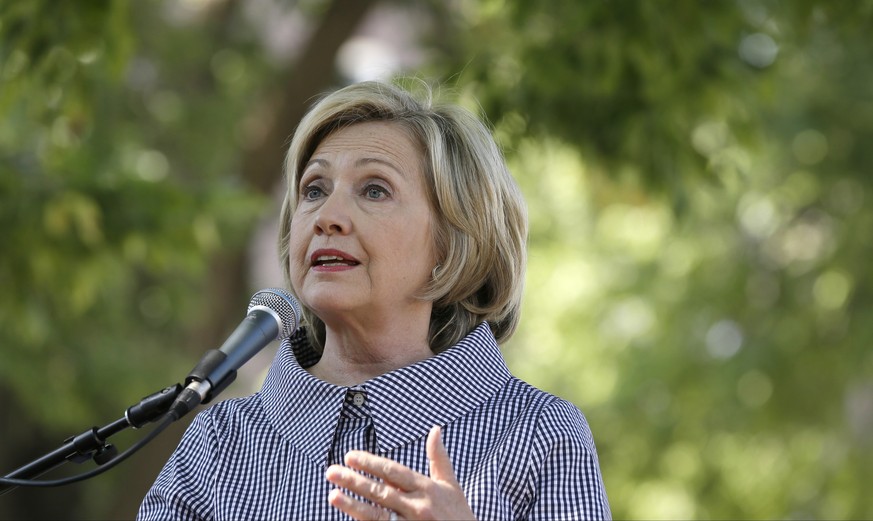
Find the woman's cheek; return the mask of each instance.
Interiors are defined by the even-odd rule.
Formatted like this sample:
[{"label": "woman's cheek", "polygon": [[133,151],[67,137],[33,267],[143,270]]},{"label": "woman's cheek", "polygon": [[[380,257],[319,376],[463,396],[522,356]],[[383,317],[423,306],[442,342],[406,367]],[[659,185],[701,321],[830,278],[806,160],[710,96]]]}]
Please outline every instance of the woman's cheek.
[{"label": "woman's cheek", "polygon": [[[301,251],[302,245],[293,241],[289,245],[288,269],[290,281],[295,292],[299,292],[307,268],[307,264],[304,259],[305,255],[305,250]],[[294,232],[292,228],[292,238]]]}]

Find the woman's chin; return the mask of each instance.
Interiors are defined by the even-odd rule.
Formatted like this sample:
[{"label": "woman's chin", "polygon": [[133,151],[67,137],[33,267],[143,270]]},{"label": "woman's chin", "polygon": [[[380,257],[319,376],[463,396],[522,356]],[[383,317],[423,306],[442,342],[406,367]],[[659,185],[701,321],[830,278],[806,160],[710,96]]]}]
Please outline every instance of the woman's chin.
[{"label": "woman's chin", "polygon": [[317,316],[326,323],[336,321],[340,321],[355,315],[355,310],[363,307],[358,303],[351,302],[351,299],[325,295],[319,295],[312,298],[306,298],[304,304]]}]

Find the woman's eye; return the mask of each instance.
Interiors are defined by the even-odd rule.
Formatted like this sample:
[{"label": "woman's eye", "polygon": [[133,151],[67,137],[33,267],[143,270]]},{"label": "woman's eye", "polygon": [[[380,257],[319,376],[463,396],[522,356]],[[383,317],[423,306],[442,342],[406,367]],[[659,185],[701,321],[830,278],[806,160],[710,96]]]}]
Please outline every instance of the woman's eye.
[{"label": "woman's eye", "polygon": [[365,189],[365,194],[367,198],[372,199],[380,199],[385,197],[389,195],[388,190],[380,185],[368,185]]},{"label": "woman's eye", "polygon": [[305,200],[314,200],[320,197],[324,194],[323,190],[319,186],[309,185],[311,186],[304,187],[301,194]]}]

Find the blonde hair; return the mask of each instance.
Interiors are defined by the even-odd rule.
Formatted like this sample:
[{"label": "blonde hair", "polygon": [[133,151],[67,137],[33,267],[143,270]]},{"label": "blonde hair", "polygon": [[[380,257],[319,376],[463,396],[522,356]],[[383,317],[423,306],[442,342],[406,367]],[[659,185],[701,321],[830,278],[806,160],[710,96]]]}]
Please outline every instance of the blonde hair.
[{"label": "blonde hair", "polygon": [[[499,344],[509,339],[516,329],[519,319],[526,260],[527,218],[524,200],[489,129],[472,113],[456,105],[435,103],[430,89],[419,99],[400,87],[378,82],[362,82],[333,92],[316,103],[301,121],[290,144],[284,166],[287,188],[281,214],[279,249],[286,285],[290,288],[289,246],[291,223],[297,204],[299,183],[305,165],[323,139],[338,129],[357,123],[374,121],[393,122],[403,126],[421,146],[428,198],[435,218],[433,231],[438,261],[432,279],[420,297],[434,302],[428,337],[433,352],[439,352],[455,344],[483,321],[487,322]],[[325,330],[323,322],[304,306],[304,318],[309,324],[310,339],[318,351],[324,346]]]}]

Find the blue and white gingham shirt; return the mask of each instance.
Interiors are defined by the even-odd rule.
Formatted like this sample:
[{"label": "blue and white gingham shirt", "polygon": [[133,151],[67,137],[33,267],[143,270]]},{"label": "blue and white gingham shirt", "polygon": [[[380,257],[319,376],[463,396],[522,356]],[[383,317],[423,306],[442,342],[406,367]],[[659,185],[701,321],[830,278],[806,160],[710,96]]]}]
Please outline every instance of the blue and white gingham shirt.
[{"label": "blue and white gingham shirt", "polygon": [[323,477],[328,465],[340,463],[348,450],[365,450],[394,460],[426,475],[429,471],[424,442],[432,425],[443,425],[443,440],[469,504],[479,520],[516,520],[609,519],[610,513],[592,435],[584,415],[570,403],[530,386],[511,375],[487,324],[482,324],[452,348],[421,362],[390,372],[351,388],[333,385],[315,378],[304,369],[318,360],[301,331],[281,344],[261,391],[249,397],[223,401],[199,413],[141,504],[139,520],[191,519],[218,520],[264,519],[279,520],[336,520],[349,518],[327,503],[332,485]]}]

